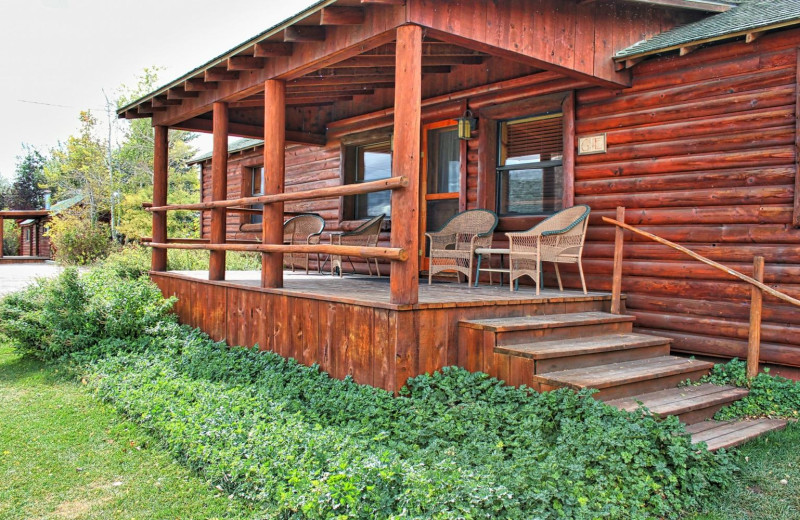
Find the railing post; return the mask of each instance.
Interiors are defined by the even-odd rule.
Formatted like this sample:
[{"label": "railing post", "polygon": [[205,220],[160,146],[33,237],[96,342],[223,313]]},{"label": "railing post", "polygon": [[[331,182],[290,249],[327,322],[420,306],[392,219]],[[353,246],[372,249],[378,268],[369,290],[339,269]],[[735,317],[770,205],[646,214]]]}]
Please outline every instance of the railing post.
[{"label": "railing post", "polygon": [[[154,184],[152,201],[154,206],[164,206],[167,202],[168,180],[168,127],[158,125],[154,127],[154,163],[153,178]],[[152,242],[163,243],[167,242],[167,212],[163,211],[153,212],[152,219]],[[154,248],[152,252],[151,269],[155,271],[167,271],[167,250]]]},{"label": "railing post", "polygon": [[[622,273],[624,230],[620,227],[615,225],[615,234],[614,257],[612,283],[612,292],[611,313],[616,314],[621,314],[621,297]],[[623,223],[625,222],[625,208],[620,206],[616,210],[616,220]]]},{"label": "railing post", "polygon": [[1,216],[0,219],[0,258],[3,258],[3,251],[4,231],[4,220]]},{"label": "railing post", "polygon": [[[285,99],[286,83],[282,80],[267,80],[265,84],[264,97],[264,195],[277,195],[284,193],[285,181],[285,134],[286,128]],[[263,204],[262,221],[262,244],[283,244],[283,234],[284,202],[275,202]],[[283,253],[263,253],[262,259],[261,286],[267,288],[283,288]]]},{"label": "railing post", "polygon": [[[760,346],[763,291],[758,287],[752,285],[751,290],[751,299],[749,331],[747,361],[747,378],[749,379],[754,377],[758,374],[760,357]],[[759,282],[763,282],[765,261],[763,256],[755,256],[753,264],[753,278]]]},{"label": "railing post", "polygon": [[[228,151],[228,104],[223,102],[214,102],[213,107],[213,140],[212,163],[212,200],[227,200],[227,173]],[[210,240],[212,244],[222,244],[226,242],[227,228],[227,214],[225,208],[211,209],[211,221]],[[226,267],[226,251],[211,251],[209,266],[209,280],[224,280]]]},{"label": "railing post", "polygon": [[392,176],[405,176],[408,180],[408,187],[392,191],[391,199],[392,218],[391,243],[393,247],[406,249],[409,259],[405,262],[392,262],[390,277],[390,301],[395,304],[414,304],[418,303],[419,251],[419,187],[421,132],[422,27],[414,25],[404,25],[397,28],[395,83],[395,104],[392,170]]}]

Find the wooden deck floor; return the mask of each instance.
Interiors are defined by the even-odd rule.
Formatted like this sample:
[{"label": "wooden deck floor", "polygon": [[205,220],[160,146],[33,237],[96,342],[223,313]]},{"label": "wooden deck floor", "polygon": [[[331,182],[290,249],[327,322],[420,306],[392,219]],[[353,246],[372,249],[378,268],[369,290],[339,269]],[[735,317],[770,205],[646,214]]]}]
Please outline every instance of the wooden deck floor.
[{"label": "wooden deck floor", "polygon": [[[507,285],[482,285],[470,288],[464,283],[441,281],[428,285],[426,281],[419,284],[419,303],[413,306],[399,306],[390,303],[389,278],[358,275],[349,275],[342,277],[319,274],[292,273],[287,271],[284,275],[284,288],[264,290],[269,292],[300,297],[397,310],[410,308],[425,309],[495,305],[509,305],[560,302],[594,301],[608,298],[608,293],[590,292],[585,296],[581,291],[544,288],[536,296],[534,288],[525,286],[514,292],[510,291]],[[222,284],[260,289],[260,271],[228,271],[225,282],[207,282],[215,284]],[[174,274],[204,281],[208,280],[208,271],[169,271]]]}]

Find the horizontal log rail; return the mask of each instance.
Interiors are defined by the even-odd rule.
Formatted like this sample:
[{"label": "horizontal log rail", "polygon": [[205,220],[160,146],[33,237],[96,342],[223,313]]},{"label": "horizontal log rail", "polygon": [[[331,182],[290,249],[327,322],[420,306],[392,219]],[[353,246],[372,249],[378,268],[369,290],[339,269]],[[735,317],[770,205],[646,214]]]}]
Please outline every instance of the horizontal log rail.
[{"label": "horizontal log rail", "polygon": [[[168,244],[205,244],[210,243],[210,239],[206,238],[168,238],[166,242]],[[238,244],[259,244],[262,243],[256,240],[236,239],[228,239],[225,243]],[[141,243],[152,243],[153,241],[152,237],[141,237]]]},{"label": "horizontal log rail", "polygon": [[355,184],[342,185],[295,192],[224,200],[220,200],[200,203],[182,204],[176,204],[144,208],[151,212],[162,212],[176,210],[208,210],[218,208],[232,208],[238,206],[244,206],[256,204],[270,204],[283,202],[302,201],[371,193],[402,188],[408,186],[408,179],[404,177],[391,177],[386,179]]},{"label": "horizontal log rail", "polygon": [[800,307],[800,300],[775,289],[763,283],[764,263],[764,256],[755,256],[754,261],[754,277],[748,276],[736,270],[709,259],[685,247],[625,223],[625,207],[617,207],[616,219],[603,216],[602,221],[616,226],[612,287],[612,312],[619,313],[621,306],[621,293],[623,246],[624,237],[622,230],[627,230],[688,255],[692,258],[717,269],[752,286],[750,321],[747,361],[747,377],[751,378],[757,376],[760,357],[760,348],[762,301],[764,292],[780,300]]},{"label": "horizontal log rail", "polygon": [[146,242],[145,245],[157,249],[172,249],[197,250],[254,252],[269,253],[322,254],[363,258],[375,258],[403,262],[408,260],[409,256],[405,249],[397,248],[348,246],[325,244],[301,244],[297,245],[279,244],[269,244],[251,243],[247,244],[235,243],[216,244],[202,243],[164,243]]}]

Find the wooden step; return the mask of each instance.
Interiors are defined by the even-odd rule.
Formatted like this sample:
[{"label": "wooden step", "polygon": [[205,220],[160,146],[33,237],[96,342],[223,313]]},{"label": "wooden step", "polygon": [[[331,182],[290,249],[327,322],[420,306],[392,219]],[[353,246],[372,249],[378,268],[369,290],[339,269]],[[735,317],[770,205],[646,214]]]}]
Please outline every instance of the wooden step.
[{"label": "wooden step", "polygon": [[539,338],[550,340],[587,337],[617,333],[631,333],[634,316],[619,315],[596,311],[574,313],[471,320],[463,320],[458,323],[460,327],[475,329],[496,333],[496,345],[507,345],[527,343]]},{"label": "wooden step", "polygon": [[534,360],[534,373],[543,373],[657,357],[669,355],[671,339],[662,337],[630,333],[613,334],[575,339],[562,339],[550,341],[542,341],[512,345],[495,346],[495,352]]},{"label": "wooden step", "polygon": [[628,411],[634,411],[640,406],[646,407],[653,413],[663,417],[671,415],[678,416],[681,421],[686,424],[694,424],[710,418],[721,408],[744,397],[749,393],[748,389],[724,385],[704,384],[697,386],[688,386],[658,391],[615,400],[607,401],[609,405]]},{"label": "wooden step", "polygon": [[539,391],[546,391],[564,387],[576,389],[593,388],[600,390],[594,397],[605,401],[664,389],[677,386],[681,382],[687,380],[696,380],[708,373],[713,366],[713,363],[673,356],[662,356],[647,359],[538,374],[533,375],[533,381]]},{"label": "wooden step", "polygon": [[724,421],[709,420],[694,424],[686,428],[687,432],[691,434],[693,444],[705,442],[709,451],[715,451],[719,449],[737,446],[771,431],[777,431],[786,427],[788,421],[781,419],[760,419],[756,420]]}]

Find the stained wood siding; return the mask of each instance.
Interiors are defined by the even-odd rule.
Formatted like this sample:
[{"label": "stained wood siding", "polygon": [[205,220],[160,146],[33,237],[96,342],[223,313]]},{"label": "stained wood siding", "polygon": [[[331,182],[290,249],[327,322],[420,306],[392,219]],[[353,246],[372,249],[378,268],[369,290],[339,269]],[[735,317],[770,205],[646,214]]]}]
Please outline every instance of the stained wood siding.
[{"label": "stained wood siding", "polygon": [[[593,209],[584,262],[588,285],[596,290],[610,290],[614,231],[600,222],[602,216],[613,216],[616,205],[627,207],[626,221],[750,275],[754,255],[766,256],[766,283],[793,296],[800,297],[800,230],[792,226],[796,161],[797,50],[800,34],[795,31],[768,37],[749,45],[742,42],[714,47],[687,55],[645,62],[635,67],[632,87],[623,91],[587,90],[578,93],[576,135],[607,134],[608,153],[576,157],[574,202],[589,204]],[[747,345],[750,287],[665,247],[636,236],[626,235],[623,287],[629,312],[637,317],[636,327],[674,338],[673,349],[688,353],[726,357],[745,357]],[[762,361],[800,366],[800,311],[766,299],[762,337]],[[572,287],[578,284],[574,272],[569,276]]]}]

